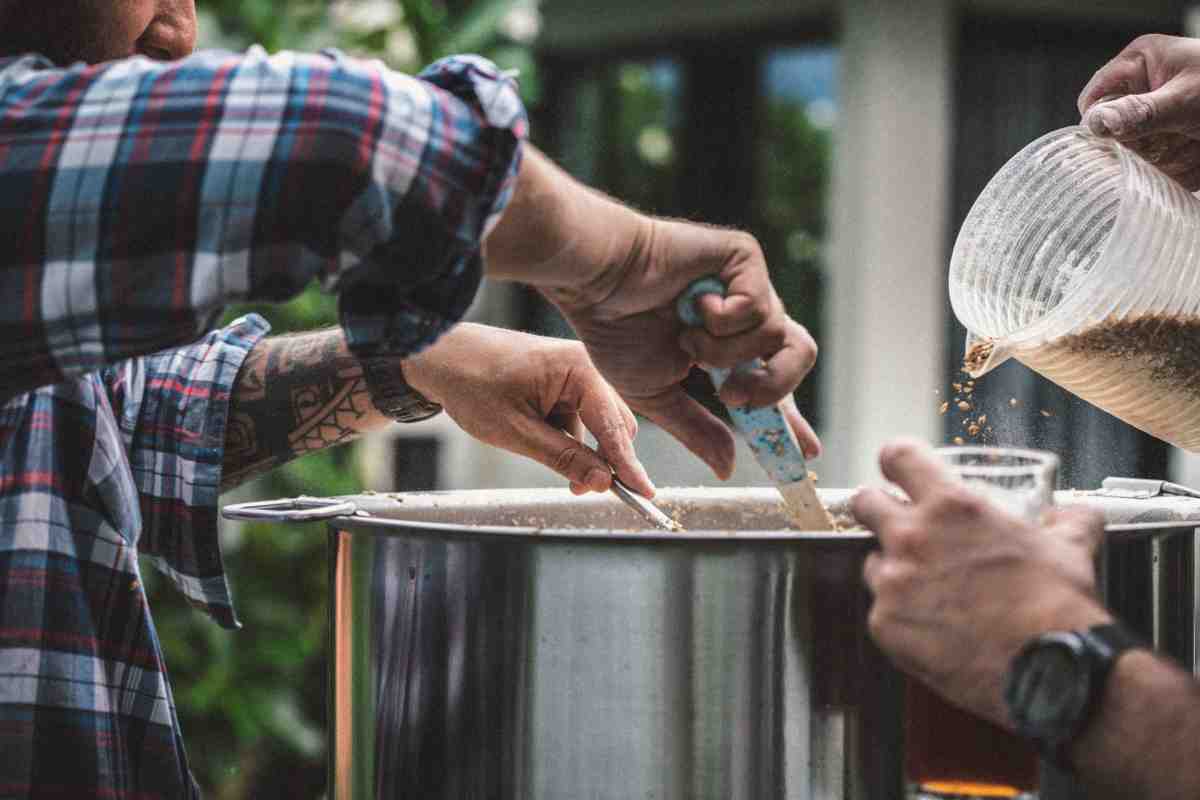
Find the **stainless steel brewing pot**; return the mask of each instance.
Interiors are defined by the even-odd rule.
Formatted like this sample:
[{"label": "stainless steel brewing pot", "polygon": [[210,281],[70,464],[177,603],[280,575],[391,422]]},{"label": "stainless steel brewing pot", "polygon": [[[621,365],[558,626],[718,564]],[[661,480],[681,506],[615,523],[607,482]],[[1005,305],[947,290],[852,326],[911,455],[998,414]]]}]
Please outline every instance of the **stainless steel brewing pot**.
[{"label": "stainless steel brewing pot", "polygon": [[[681,489],[661,491],[657,501],[690,531],[682,534],[644,531],[634,514],[610,496],[575,497],[564,490],[523,490],[355,496],[327,501],[281,501],[275,515],[293,519],[330,514],[332,605],[330,788],[333,797],[526,800],[881,799],[903,797],[903,682],[865,631],[869,603],[860,568],[874,541],[867,532],[789,532],[773,489]],[[1162,496],[1162,483],[1100,493],[1060,493],[1057,502],[1098,504],[1112,521],[1103,566],[1109,590],[1127,605],[1135,627],[1194,662],[1193,530],[1200,515],[1200,499]],[[849,491],[822,491],[823,502],[844,513]],[[1041,795],[1070,797],[1066,786]]]}]

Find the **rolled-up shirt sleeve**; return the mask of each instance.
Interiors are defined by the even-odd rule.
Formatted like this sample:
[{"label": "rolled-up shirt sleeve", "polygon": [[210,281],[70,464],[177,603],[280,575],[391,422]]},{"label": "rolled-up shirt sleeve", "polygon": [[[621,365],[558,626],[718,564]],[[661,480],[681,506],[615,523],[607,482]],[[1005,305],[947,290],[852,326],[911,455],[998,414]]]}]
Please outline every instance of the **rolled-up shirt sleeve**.
[{"label": "rolled-up shirt sleeve", "polygon": [[251,313],[187,346],[121,362],[100,373],[122,437],[139,500],[141,527],[137,542],[139,551],[170,579],[190,602],[227,627],[238,626],[218,542],[217,512],[230,401],[237,374],[248,353],[270,329],[264,319]]},{"label": "rolled-up shirt sleeve", "polygon": [[257,47],[243,55],[208,52],[166,65],[138,57],[103,65],[60,69],[35,56],[0,63],[0,235],[9,243],[0,263],[0,399],[197,339],[230,300],[286,300],[314,279],[341,295],[341,316],[350,344],[358,353],[408,353],[426,346],[461,316],[473,298],[481,273],[481,240],[501,212],[515,184],[527,119],[512,81],[487,61],[471,57],[446,59],[416,78],[334,53],[268,55]]}]

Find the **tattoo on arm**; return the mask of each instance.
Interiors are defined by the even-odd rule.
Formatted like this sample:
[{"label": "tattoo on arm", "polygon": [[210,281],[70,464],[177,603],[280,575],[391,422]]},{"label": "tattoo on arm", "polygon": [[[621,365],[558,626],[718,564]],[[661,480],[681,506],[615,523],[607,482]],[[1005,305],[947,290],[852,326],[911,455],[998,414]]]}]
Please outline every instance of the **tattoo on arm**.
[{"label": "tattoo on arm", "polygon": [[349,351],[339,328],[320,332],[269,338],[259,343],[245,359],[235,383],[227,427],[222,490],[226,490],[304,454],[353,439],[380,418],[372,402],[359,363]]}]

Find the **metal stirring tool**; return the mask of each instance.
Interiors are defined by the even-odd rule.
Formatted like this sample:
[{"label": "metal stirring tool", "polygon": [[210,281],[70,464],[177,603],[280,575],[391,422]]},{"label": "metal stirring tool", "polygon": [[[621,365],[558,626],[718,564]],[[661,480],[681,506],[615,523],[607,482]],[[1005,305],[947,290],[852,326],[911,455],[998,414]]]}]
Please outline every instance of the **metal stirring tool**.
[{"label": "metal stirring tool", "polygon": [[648,499],[634,491],[613,474],[612,479],[611,491],[629,507],[646,521],[658,529],[675,532],[682,532],[685,528],[657,507]]}]

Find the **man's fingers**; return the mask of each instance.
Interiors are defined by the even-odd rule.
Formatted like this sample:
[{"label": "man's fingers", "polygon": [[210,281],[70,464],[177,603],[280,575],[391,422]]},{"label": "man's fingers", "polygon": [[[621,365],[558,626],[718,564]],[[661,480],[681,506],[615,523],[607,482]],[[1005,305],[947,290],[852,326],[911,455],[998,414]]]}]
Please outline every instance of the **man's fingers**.
[{"label": "man's fingers", "polygon": [[732,473],[735,457],[735,444],[733,435],[727,426],[677,386],[653,398],[632,399],[631,404],[634,409],[663,428],[709,466],[720,479],[727,480]]},{"label": "man's fingers", "polygon": [[863,570],[864,581],[873,594],[877,594],[878,577],[883,564],[883,557],[880,552],[876,551],[868,554],[865,560]]},{"label": "man's fingers", "polygon": [[730,239],[727,234],[722,247],[726,251],[725,262],[719,275],[726,287],[726,296],[708,295],[701,299],[699,306],[705,329],[715,336],[726,337],[754,330],[782,311],[782,305],[771,284],[764,254],[757,240],[747,234],[734,234]]},{"label": "man's fingers", "polygon": [[780,404],[783,415],[789,426],[795,434],[801,449],[806,459],[818,459],[822,453],[822,445],[816,433],[806,419],[800,414],[793,397],[789,395]]},{"label": "man's fingers", "polygon": [[881,489],[869,488],[857,492],[851,500],[850,509],[856,521],[880,536],[881,544],[886,545],[882,532],[893,522],[910,510],[902,502]]},{"label": "man's fingers", "polygon": [[1095,73],[1078,98],[1077,107],[1082,119],[1095,104],[1103,99],[1125,95],[1145,93],[1151,90],[1145,59],[1139,50],[1131,46]]},{"label": "man's fingers", "polygon": [[1090,554],[1095,554],[1104,540],[1104,516],[1098,510],[1079,507],[1066,507],[1064,508],[1052,508],[1043,515],[1043,523],[1048,532],[1055,535],[1066,535],[1081,541],[1087,545]]},{"label": "man's fingers", "polygon": [[507,443],[509,449],[533,459],[548,467],[574,484],[596,492],[608,491],[611,486],[611,470],[607,462],[581,440],[572,437],[543,420],[530,417],[521,417],[513,422],[513,440]]},{"label": "man's fingers", "polygon": [[880,453],[880,467],[885,478],[900,487],[914,502],[918,502],[951,481],[950,474],[928,446],[916,440],[900,439],[884,446]]},{"label": "man's fingers", "polygon": [[697,362],[721,368],[733,368],[742,363],[759,358],[767,359],[780,350],[789,346],[801,349],[815,362],[817,351],[815,343],[805,327],[781,313],[767,323],[744,333],[727,336],[715,336],[704,329],[694,328],[685,330],[680,337],[680,346]]},{"label": "man's fingers", "polygon": [[636,456],[623,402],[598,375],[593,373],[589,378],[590,383],[585,392],[579,413],[583,423],[596,439],[600,453],[608,462],[620,478],[635,491],[649,498],[655,494],[655,488],[644,468]]},{"label": "man's fingers", "polygon": [[704,295],[699,302],[699,307],[706,331],[717,337],[729,337],[754,330],[763,324],[770,316],[773,311],[769,297],[764,297],[763,289],[758,289],[756,294],[730,294],[724,297],[716,294]]},{"label": "man's fingers", "polygon": [[1124,141],[1159,134],[1181,132],[1194,126],[1194,112],[1187,101],[1188,95],[1183,86],[1185,80],[1182,76],[1173,79],[1154,91],[1136,94],[1130,94],[1093,105],[1083,117],[1083,125],[1096,135],[1115,138]]},{"label": "man's fingers", "polygon": [[614,397],[619,406],[630,438],[635,439],[638,432],[638,425],[636,416],[625,401],[610,387],[610,392]]},{"label": "man's fingers", "polygon": [[789,396],[811,370],[817,357],[817,346],[803,329],[799,325],[795,334],[781,349],[766,358],[761,368],[732,374],[720,391],[721,400],[730,406],[748,406],[754,408],[769,406]]}]

